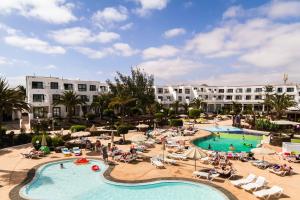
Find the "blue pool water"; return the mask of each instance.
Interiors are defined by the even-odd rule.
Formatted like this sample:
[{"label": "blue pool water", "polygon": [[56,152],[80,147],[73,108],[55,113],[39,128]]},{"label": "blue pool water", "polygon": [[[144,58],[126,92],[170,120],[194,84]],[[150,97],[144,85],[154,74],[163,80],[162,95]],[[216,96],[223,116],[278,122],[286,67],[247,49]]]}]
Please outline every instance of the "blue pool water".
[{"label": "blue pool water", "polygon": [[[93,160],[87,165],[76,166],[71,160],[70,160],[47,164],[39,168],[33,181],[21,189],[20,195],[27,199],[52,200],[136,200],[180,200],[184,199],[191,200],[228,200],[228,198],[220,191],[212,187],[202,184],[197,184],[188,182],[176,181],[169,182],[165,181],[161,182],[156,182],[145,184],[128,185],[109,182],[102,175],[107,167],[100,161]],[[95,164],[101,167],[101,171],[97,172],[93,172],[90,167]],[[65,168],[60,170],[60,163],[63,162]]]},{"label": "blue pool water", "polygon": [[207,127],[202,129],[212,132],[223,132],[238,133],[243,133],[243,130],[239,128],[230,126],[215,126],[211,127]]}]

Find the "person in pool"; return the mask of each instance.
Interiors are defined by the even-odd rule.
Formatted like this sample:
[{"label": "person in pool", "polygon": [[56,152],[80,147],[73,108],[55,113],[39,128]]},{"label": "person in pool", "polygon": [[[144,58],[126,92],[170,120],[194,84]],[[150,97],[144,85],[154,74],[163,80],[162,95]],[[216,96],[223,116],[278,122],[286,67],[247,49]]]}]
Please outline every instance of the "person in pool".
[{"label": "person in pool", "polygon": [[220,138],[220,134],[221,133],[217,132],[217,137]]},{"label": "person in pool", "polygon": [[60,163],[60,168],[63,169],[64,169],[64,167],[63,163]]},{"label": "person in pool", "polygon": [[211,144],[209,144],[208,147],[209,151],[211,148]]},{"label": "person in pool", "polygon": [[235,150],[235,146],[234,148],[233,144],[232,145],[231,143],[229,148],[232,152],[233,151]]}]

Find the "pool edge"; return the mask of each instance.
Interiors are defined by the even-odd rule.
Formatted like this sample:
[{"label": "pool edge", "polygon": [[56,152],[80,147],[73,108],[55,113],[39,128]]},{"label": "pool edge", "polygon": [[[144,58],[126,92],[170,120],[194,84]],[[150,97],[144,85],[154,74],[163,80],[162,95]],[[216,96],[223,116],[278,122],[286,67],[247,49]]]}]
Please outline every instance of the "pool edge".
[{"label": "pool edge", "polygon": [[[114,164],[110,164],[106,170],[103,174],[103,177],[109,181],[115,182],[118,183],[133,184],[146,183],[160,181],[169,181],[167,180],[174,181],[185,181],[194,183],[198,183],[210,186],[224,194],[229,200],[237,200],[239,199],[228,190],[222,187],[210,182],[195,179],[182,177],[162,177],[149,179],[137,180],[126,180],[118,179],[114,177],[111,176],[111,172],[112,172],[115,166]],[[45,162],[37,165],[32,168],[28,171],[27,175],[23,181],[12,189],[9,193],[9,198],[12,200],[29,200],[20,196],[20,191],[22,187],[29,183],[34,179],[37,169],[46,164],[66,160],[71,160],[74,158],[63,158],[65,159],[60,159],[53,161]],[[103,160],[92,157],[86,157],[89,159],[97,160],[101,161]]]}]

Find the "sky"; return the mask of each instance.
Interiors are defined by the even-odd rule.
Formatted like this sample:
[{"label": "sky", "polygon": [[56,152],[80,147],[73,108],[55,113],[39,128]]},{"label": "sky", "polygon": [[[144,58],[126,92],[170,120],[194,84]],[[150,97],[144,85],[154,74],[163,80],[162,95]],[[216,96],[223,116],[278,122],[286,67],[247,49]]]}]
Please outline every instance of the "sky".
[{"label": "sky", "polygon": [[0,76],[5,77],[11,85],[24,84],[26,75],[62,77],[72,79],[105,81],[114,77],[117,71],[128,74],[131,68],[139,68],[147,73],[154,75],[155,84],[199,84],[222,85],[273,84],[283,82],[283,74],[288,73],[290,83],[300,83],[300,0],[176,0],[0,0]]}]

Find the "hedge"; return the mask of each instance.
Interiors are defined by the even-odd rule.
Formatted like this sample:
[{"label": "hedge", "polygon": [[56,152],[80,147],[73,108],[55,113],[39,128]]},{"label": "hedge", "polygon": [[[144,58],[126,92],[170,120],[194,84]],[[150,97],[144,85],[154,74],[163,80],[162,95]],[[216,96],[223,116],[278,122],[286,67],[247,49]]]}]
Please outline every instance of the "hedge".
[{"label": "hedge", "polygon": [[[31,142],[34,147],[34,148],[38,150],[41,146],[42,139],[43,135],[36,135],[32,138]],[[52,138],[50,136],[46,135],[47,146],[52,147]],[[39,141],[39,143],[36,143],[36,141]]]},{"label": "hedge", "polygon": [[85,131],[86,127],[85,125],[73,125],[73,127],[72,125],[70,129],[72,133],[73,132]]},{"label": "hedge", "polygon": [[189,114],[188,112],[189,117],[195,119],[199,117],[201,113],[202,112],[198,109],[193,109],[189,110]]},{"label": "hedge", "polygon": [[180,119],[170,119],[169,123],[171,127],[172,126],[176,127],[183,126],[183,121]]}]

